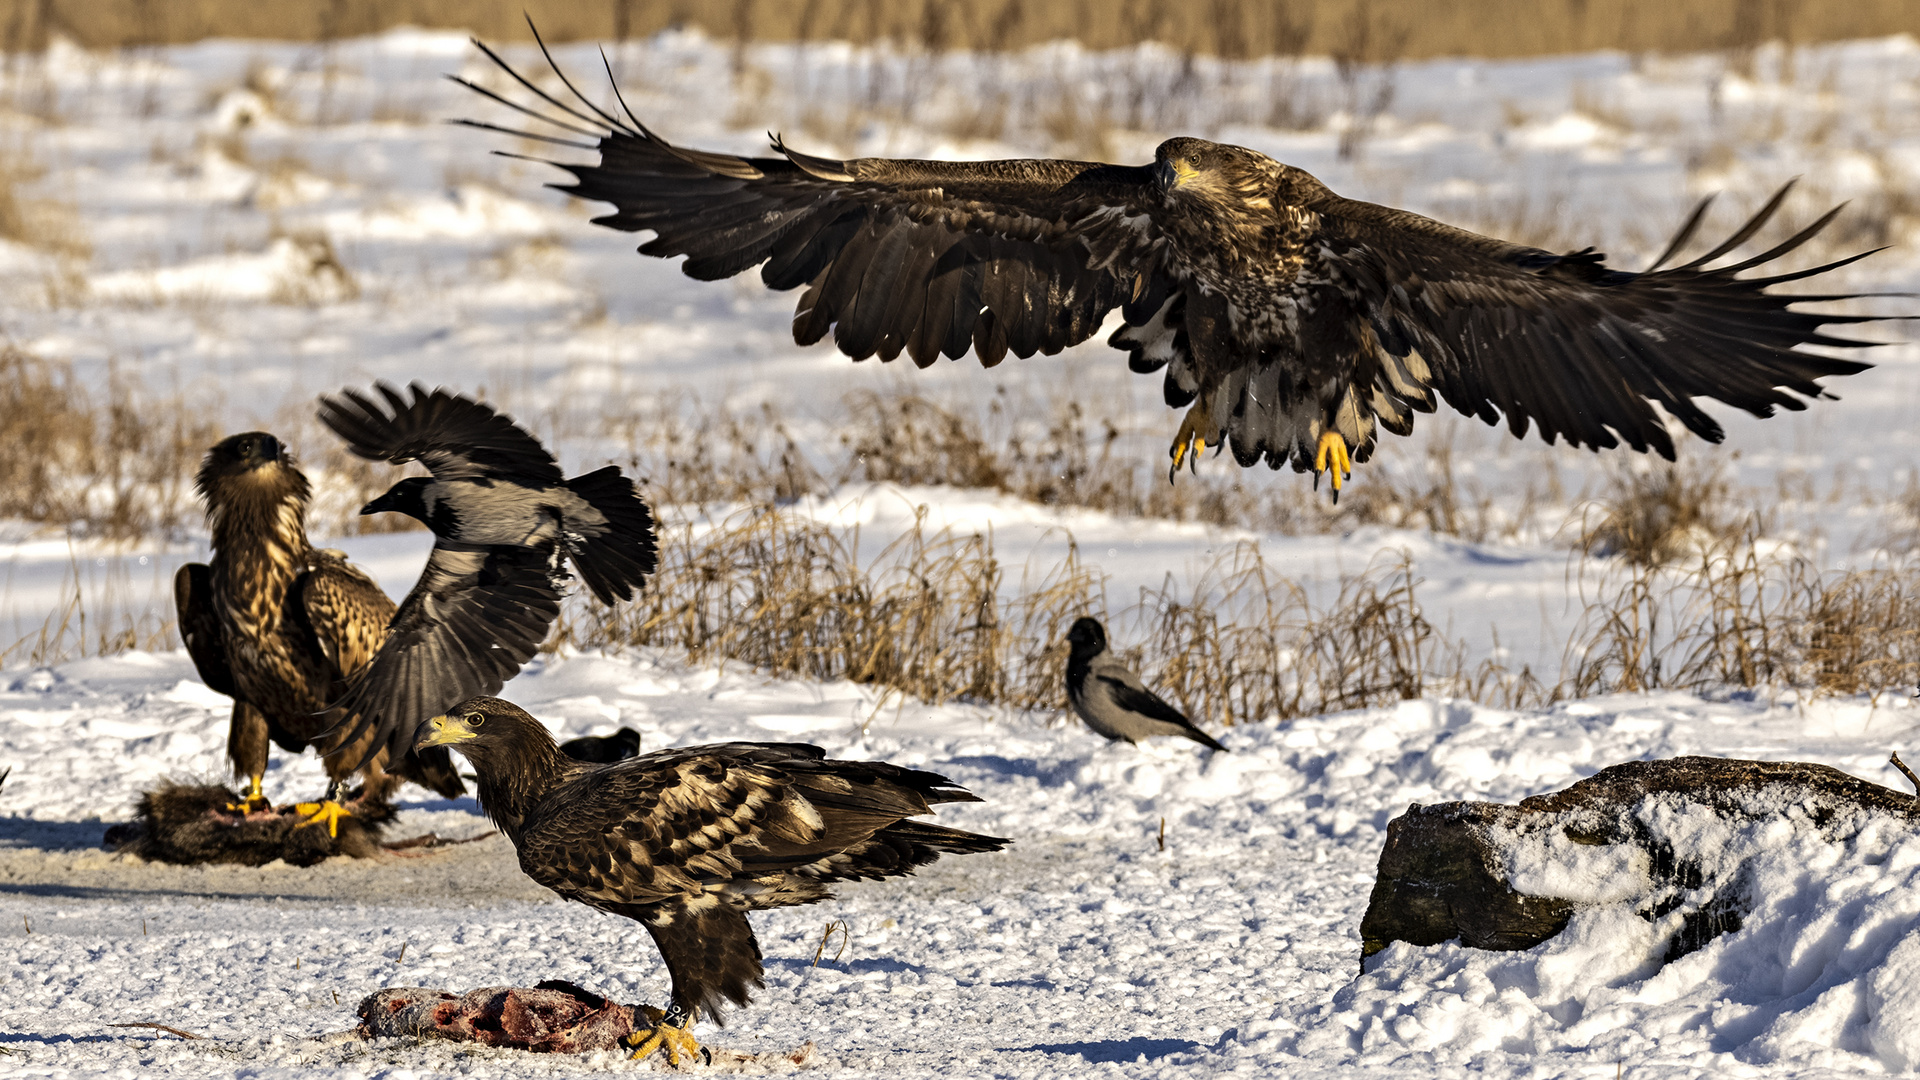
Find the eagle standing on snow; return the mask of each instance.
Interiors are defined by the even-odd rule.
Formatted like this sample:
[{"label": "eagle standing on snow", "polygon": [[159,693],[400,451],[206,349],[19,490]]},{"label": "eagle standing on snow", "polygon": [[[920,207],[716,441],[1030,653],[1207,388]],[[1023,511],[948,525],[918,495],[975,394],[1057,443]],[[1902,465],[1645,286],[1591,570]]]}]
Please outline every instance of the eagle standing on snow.
[{"label": "eagle standing on snow", "polygon": [[608,605],[630,598],[656,564],[652,517],[631,481],[613,465],[567,480],[552,455],[533,436],[488,406],[442,389],[412,385],[411,397],[380,383],[376,399],[351,390],[322,399],[318,417],[361,457],[398,464],[420,461],[432,476],[405,478],[361,510],[362,515],[390,511],[411,515],[432,529],[436,540],[421,578],[393,617],[387,641],[336,703],[351,724],[348,740],[358,747],[366,733],[392,757],[410,749],[418,726],[456,701],[499,690],[533,656],[557,617],[570,561],[597,599]]},{"label": "eagle standing on snow", "polygon": [[702,1013],[717,1022],[723,1001],[745,1005],[752,987],[764,985],[760,954],[746,912],[827,900],[831,882],[901,876],[944,855],[1001,850],[1009,841],[909,819],[930,812],[931,804],[979,800],[939,775],[883,763],[828,760],[818,746],[776,743],[734,743],[657,751],[611,765],[588,765],[563,756],[544,726],[508,701],[477,696],[422,728],[418,748],[454,748],[472,762],[484,810],[515,846],[523,872],[559,895],[642,923],[659,948],[673,983],[668,1010],[643,1009],[653,1029],[631,1035],[635,1059],[664,1047],[671,1064],[700,1049],[688,1030]]},{"label": "eagle standing on snow", "polygon": [[1802,313],[1790,305],[1851,296],[1768,294],[1767,287],[1831,271],[1865,255],[1773,277],[1737,277],[1800,246],[1833,219],[1838,207],[1766,253],[1722,267],[1705,265],[1750,239],[1779,209],[1786,187],[1724,243],[1690,262],[1660,270],[1694,236],[1708,204],[1700,203],[1655,265],[1640,274],[1612,269],[1591,249],[1559,255],[1457,229],[1413,213],[1340,197],[1305,172],[1244,148],[1185,137],[1162,142],[1151,165],[1127,166],[1057,160],[965,162],[813,158],[773,140],[780,157],[746,158],[673,146],[631,116],[617,118],[574,91],[584,110],[540,91],[484,46],[487,56],[557,113],[543,113],[461,80],[467,87],[591,142],[465,123],[600,153],[598,165],[556,163],[578,180],[562,191],[615,206],[598,225],[654,233],[642,254],[685,257],[684,273],[708,281],[756,268],[771,289],[804,288],[791,329],[803,346],[827,336],[851,358],[910,356],[919,367],[974,351],[986,367],[1013,355],[1053,354],[1090,337],[1116,307],[1125,320],[1109,339],[1141,374],[1165,368],[1165,402],[1187,410],[1170,449],[1174,469],[1208,445],[1230,447],[1237,463],[1331,472],[1335,498],[1351,464],[1371,457],[1379,427],[1403,436],[1438,397],[1462,413],[1592,449],[1625,445],[1674,459],[1673,440],[1654,403],[1711,443],[1725,433],[1693,400],[1711,397],[1761,417],[1823,395],[1819,377],[1857,373],[1869,365],[1798,351],[1802,344],[1853,349],[1868,344],[1821,334],[1821,325],[1870,321],[1870,317]]},{"label": "eagle standing on snow", "polygon": [[211,563],[182,565],[174,580],[179,629],[200,676],[209,687],[234,699],[227,753],[236,772],[250,781],[247,796],[232,808],[249,812],[271,808],[260,787],[271,741],[294,753],[312,744],[325,758],[331,783],[323,802],[298,805],[299,811],[337,833],[337,819],[346,813],[340,790],[359,764],[364,762],[363,798],[383,803],[405,778],[452,798],[465,790],[445,750],[388,752],[365,738],[339,739],[331,730],[341,716],[325,711],[384,644],[395,607],[375,582],[335,551],[313,549],[303,527],[311,486],[281,442],[267,432],[250,432],[227,437],[206,454],[197,476],[197,490],[206,502],[213,549]]}]

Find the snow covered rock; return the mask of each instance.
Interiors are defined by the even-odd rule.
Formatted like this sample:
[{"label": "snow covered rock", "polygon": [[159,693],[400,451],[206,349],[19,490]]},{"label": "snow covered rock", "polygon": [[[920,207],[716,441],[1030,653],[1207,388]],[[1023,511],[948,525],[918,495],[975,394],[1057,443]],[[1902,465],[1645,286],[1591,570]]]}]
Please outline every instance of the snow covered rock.
[{"label": "snow covered rock", "polygon": [[1877,817],[1891,816],[1904,828],[1920,815],[1920,800],[1818,764],[1683,757],[1615,765],[1560,792],[1525,799],[1516,806],[1474,802],[1416,805],[1390,823],[1369,905],[1361,926],[1363,961],[1398,940],[1422,947],[1456,939],[1465,945],[1490,950],[1525,950],[1559,934],[1577,909],[1620,904],[1655,930],[1661,964],[1689,954],[1723,933],[1738,930],[1755,906],[1753,860],[1797,836],[1846,846]]}]

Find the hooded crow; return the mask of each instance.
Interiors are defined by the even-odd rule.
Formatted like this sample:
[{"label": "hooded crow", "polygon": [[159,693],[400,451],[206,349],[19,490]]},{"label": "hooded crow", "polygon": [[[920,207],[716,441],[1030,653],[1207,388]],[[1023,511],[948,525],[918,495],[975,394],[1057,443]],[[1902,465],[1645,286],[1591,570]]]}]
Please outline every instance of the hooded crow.
[{"label": "hooded crow", "polygon": [[1196,727],[1185,715],[1146,688],[1139,676],[1108,651],[1104,627],[1094,618],[1082,617],[1076,620],[1066,636],[1072,647],[1066,671],[1066,689],[1073,708],[1091,729],[1111,740],[1138,743],[1149,736],[1180,735],[1221,752],[1228,748]]},{"label": "hooded crow", "polygon": [[534,654],[558,615],[569,561],[603,604],[629,599],[656,565],[652,518],[630,479],[611,466],[568,480],[540,441],[488,406],[449,391],[412,385],[410,400],[394,387],[377,384],[382,403],[352,390],[321,399],[319,418],[361,457],[398,464],[419,460],[432,475],[402,479],[360,513],[400,512],[420,520],[435,533],[435,545],[421,578],[394,616],[388,641],[337,703],[355,724],[349,743],[371,727],[392,755],[410,748],[417,725],[461,699],[497,691]]}]

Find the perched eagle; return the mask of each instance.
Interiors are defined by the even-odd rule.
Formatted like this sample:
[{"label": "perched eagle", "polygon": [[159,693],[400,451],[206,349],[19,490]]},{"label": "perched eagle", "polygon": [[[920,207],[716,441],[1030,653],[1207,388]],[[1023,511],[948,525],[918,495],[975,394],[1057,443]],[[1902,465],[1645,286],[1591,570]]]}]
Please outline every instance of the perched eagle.
[{"label": "perched eagle", "polygon": [[1674,458],[1673,440],[1654,403],[1710,442],[1725,433],[1693,399],[1708,396],[1762,417],[1822,395],[1819,377],[1857,373],[1869,365],[1800,351],[1802,344],[1853,349],[1868,344],[1826,335],[1820,326],[1868,321],[1870,317],[1804,313],[1790,305],[1851,298],[1847,294],[1777,295],[1767,288],[1845,266],[1866,253],[1797,272],[1745,279],[1736,276],[1797,248],[1833,219],[1838,207],[1771,250],[1729,265],[1707,266],[1753,236],[1780,208],[1786,187],[1724,243],[1685,264],[1663,268],[1694,236],[1708,204],[1699,205],[1652,268],[1638,273],[1611,269],[1594,249],[1560,254],[1489,238],[1404,211],[1339,197],[1307,173],[1245,148],[1182,137],[1161,143],[1150,166],[1050,160],[966,162],[812,157],[773,141],[779,156],[746,158],[673,146],[631,116],[615,117],[573,90],[581,108],[541,91],[481,45],[484,52],[544,103],[544,111],[456,81],[588,142],[468,121],[472,125],[599,153],[598,164],[557,163],[578,181],[561,190],[615,207],[596,224],[654,234],[642,254],[685,257],[685,274],[710,281],[758,267],[764,284],[781,291],[805,286],[791,328],[800,345],[828,336],[851,358],[910,356],[918,366],[973,351],[986,366],[1083,342],[1118,307],[1125,321],[1109,338],[1140,374],[1163,369],[1166,404],[1187,410],[1170,449],[1174,468],[1207,445],[1230,447],[1237,463],[1331,472],[1336,493],[1351,464],[1371,457],[1379,427],[1403,436],[1440,398],[1462,413],[1594,449],[1622,444]]},{"label": "perched eagle", "polygon": [[482,808],[516,847],[523,872],[565,898],[641,922],[656,943],[673,982],[669,1009],[645,1011],[655,1027],[632,1037],[637,1058],[664,1046],[671,1063],[699,1048],[688,1031],[702,1013],[719,1023],[722,1001],[745,1005],[752,987],[764,986],[760,952],[746,912],[827,900],[831,882],[901,876],[946,854],[998,851],[1010,841],[908,819],[930,812],[931,804],[979,800],[941,776],[882,763],[828,760],[817,746],[780,743],[738,743],[660,750],[606,766],[581,763],[562,754],[543,725],[508,701],[476,696],[422,727],[417,747],[457,749],[473,764]]},{"label": "perched eagle", "polygon": [[347,813],[340,789],[363,760],[365,783],[360,799],[384,802],[405,778],[453,798],[465,790],[445,751],[373,748],[370,739],[343,740],[329,733],[340,716],[325,710],[385,642],[395,606],[372,579],[348,563],[339,551],[313,549],[303,528],[311,487],[279,439],[261,431],[227,437],[207,453],[197,475],[197,490],[206,503],[213,553],[210,563],[182,565],[174,581],[179,630],[200,675],[209,687],[234,699],[227,753],[237,774],[249,780],[248,796],[236,808],[251,811],[269,807],[261,789],[270,740],[291,753],[313,745],[325,758],[331,785],[321,803],[300,804],[300,810],[337,831],[337,818]]},{"label": "perched eagle", "polygon": [[336,703],[348,719],[349,740],[358,745],[366,731],[392,756],[407,751],[421,722],[471,695],[496,692],[532,657],[558,615],[568,560],[603,604],[629,599],[656,565],[652,517],[631,481],[611,466],[568,480],[540,441],[488,406],[442,389],[411,386],[411,396],[380,383],[378,401],[354,391],[322,398],[318,417],[360,456],[399,464],[419,460],[432,476],[405,478],[360,513],[400,512],[420,520],[435,533],[435,545],[420,579],[393,617],[389,638]]}]

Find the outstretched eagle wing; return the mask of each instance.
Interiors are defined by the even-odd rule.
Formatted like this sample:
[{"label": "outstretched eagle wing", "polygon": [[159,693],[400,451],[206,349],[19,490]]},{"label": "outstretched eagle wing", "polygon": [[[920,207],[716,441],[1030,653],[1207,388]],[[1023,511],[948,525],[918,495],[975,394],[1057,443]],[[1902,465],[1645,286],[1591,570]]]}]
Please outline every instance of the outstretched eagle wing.
[{"label": "outstretched eagle wing", "polygon": [[1142,322],[1161,304],[1169,285],[1158,264],[1164,242],[1150,215],[1160,199],[1149,168],[1054,160],[959,162],[882,159],[831,160],[798,153],[774,141],[783,156],[747,158],[675,147],[630,117],[616,118],[579,97],[583,110],[545,94],[482,46],[491,59],[545,103],[541,112],[469,83],[462,84],[557,128],[595,140],[586,144],[534,134],[534,138],[600,152],[598,165],[555,163],[577,178],[568,193],[615,206],[597,225],[656,234],[638,250],[654,256],[685,256],[684,273],[701,280],[724,279],[760,265],[762,281],[779,291],[807,286],[792,324],[796,342],[809,345],[832,333],[836,347],[853,358],[910,356],[922,368],[943,354],[956,360],[972,348],[987,367],[1013,355],[1052,354],[1090,337],[1113,308],[1130,303]]},{"label": "outstretched eagle wing", "polygon": [[1767,288],[1843,267],[1868,253],[1789,273],[1743,279],[1737,275],[1793,251],[1825,227],[1838,208],[1764,253],[1721,267],[1707,265],[1750,238],[1770,219],[1788,193],[1785,187],[1727,241],[1688,263],[1660,269],[1693,238],[1708,205],[1700,204],[1653,268],[1638,274],[1612,269],[1592,249],[1559,255],[1474,234],[1408,212],[1341,198],[1321,188],[1305,205],[1319,216],[1318,243],[1343,304],[1329,305],[1327,317],[1348,320],[1378,366],[1378,387],[1426,412],[1434,390],[1457,410],[1492,424],[1502,415],[1516,437],[1535,424],[1543,438],[1596,449],[1625,444],[1674,458],[1674,442],[1651,403],[1656,402],[1700,437],[1718,443],[1724,430],[1692,400],[1708,396],[1764,418],[1778,408],[1800,410],[1824,392],[1816,379],[1859,372],[1871,365],[1798,350],[1804,345],[1851,349],[1868,344],[1823,334],[1821,325],[1869,322],[1872,317],[1795,311],[1796,304],[1849,299],[1849,295],[1782,295]]},{"label": "outstretched eagle wing", "polygon": [[202,563],[186,563],[176,572],[174,584],[178,631],[205,685],[216,692],[229,696],[236,696],[236,685],[226,651],[224,639],[213,596],[211,567]]},{"label": "outstretched eagle wing", "polygon": [[417,382],[410,386],[411,400],[389,384],[379,383],[375,388],[385,405],[351,389],[320,398],[319,418],[363,458],[399,464],[419,459],[438,481],[507,477],[547,484],[561,483],[564,476],[550,452],[511,420],[486,405],[442,389],[429,390]]},{"label": "outstretched eagle wing", "polygon": [[338,747],[352,747],[370,727],[376,733],[357,769],[384,745],[390,761],[398,762],[410,750],[417,725],[451,705],[474,695],[496,693],[535,653],[558,615],[564,579],[550,542],[539,547],[477,547],[436,543],[420,578],[392,618],[385,643],[367,665],[351,675],[346,693],[330,707],[345,710]]}]

